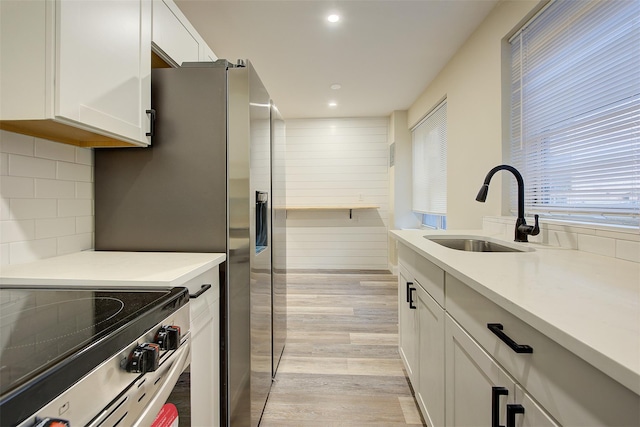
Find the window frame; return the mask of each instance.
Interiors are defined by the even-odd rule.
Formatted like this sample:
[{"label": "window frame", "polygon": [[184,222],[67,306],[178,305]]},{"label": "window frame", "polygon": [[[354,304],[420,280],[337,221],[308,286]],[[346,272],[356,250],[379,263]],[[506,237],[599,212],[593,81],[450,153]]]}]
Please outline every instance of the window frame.
[{"label": "window frame", "polygon": [[[412,145],[412,210],[415,214],[420,215],[420,222],[423,227],[435,229],[439,228],[446,229],[447,200],[447,98],[445,97],[434,106],[426,116],[411,129]],[[428,162],[436,166],[432,167],[427,167]],[[435,173],[430,169],[436,169]]]},{"label": "window frame", "polygon": [[[536,203],[530,193],[525,201],[525,208],[528,213],[536,213],[551,219],[556,219],[561,221],[598,223],[606,225],[640,228],[640,204],[638,200],[638,183],[640,179],[640,168],[637,163],[631,174],[631,185],[630,212],[619,212],[625,209],[596,209],[592,206],[581,210],[577,205],[568,203],[561,207],[547,203]],[[509,137],[507,142],[509,155],[509,163],[520,170],[524,177],[528,191],[533,192],[536,187],[540,189],[537,195],[546,193],[538,172],[538,177],[522,164],[514,153],[514,145],[518,142],[513,134],[519,132],[520,137],[528,131],[523,128],[523,123],[526,119],[520,118],[519,123],[514,121],[514,108],[522,108],[523,100],[525,96],[523,86],[519,86],[521,99],[514,98],[514,86],[523,81],[514,78],[514,69],[518,69],[518,64],[514,64],[514,41],[522,41],[523,35],[533,23],[540,24],[539,19],[546,19],[545,13],[556,13],[555,9],[559,2],[554,0],[546,5],[539,11],[508,40],[508,48],[511,52],[509,59],[510,73],[509,100]],[[515,185],[511,182],[510,191],[510,211],[515,214],[517,201],[517,190]],[[633,155],[640,159],[640,142],[636,149],[633,140],[633,126],[631,129],[632,139],[629,144]],[[631,98],[640,100],[640,91],[636,92],[638,88],[632,86],[630,94]],[[599,7],[593,2],[588,2],[590,7]],[[549,157],[540,156],[540,163]],[[629,59],[631,65],[635,64],[635,59]],[[552,29],[547,28],[543,30],[551,33]],[[550,175],[542,172],[545,179]],[[632,31],[638,31],[637,24]],[[640,115],[640,109],[634,113]],[[637,33],[633,33],[632,37],[636,37]],[[558,8],[564,7],[560,4]],[[531,157],[538,155],[534,153]]]}]

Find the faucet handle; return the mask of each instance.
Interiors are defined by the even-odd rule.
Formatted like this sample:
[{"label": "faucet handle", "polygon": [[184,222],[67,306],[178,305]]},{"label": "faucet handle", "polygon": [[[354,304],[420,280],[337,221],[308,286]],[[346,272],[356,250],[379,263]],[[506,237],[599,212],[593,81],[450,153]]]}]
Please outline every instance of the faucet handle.
[{"label": "faucet handle", "polygon": [[534,216],[534,225],[529,234],[534,236],[539,234],[540,233],[539,222],[539,216],[540,215],[536,214]]},{"label": "faucet handle", "polygon": [[515,231],[516,235],[515,242],[528,242],[527,236],[531,235],[534,236],[540,234],[539,221],[539,215],[535,214],[534,217],[534,226],[528,225],[526,224],[526,220],[523,218],[518,218],[516,222],[516,229]]}]

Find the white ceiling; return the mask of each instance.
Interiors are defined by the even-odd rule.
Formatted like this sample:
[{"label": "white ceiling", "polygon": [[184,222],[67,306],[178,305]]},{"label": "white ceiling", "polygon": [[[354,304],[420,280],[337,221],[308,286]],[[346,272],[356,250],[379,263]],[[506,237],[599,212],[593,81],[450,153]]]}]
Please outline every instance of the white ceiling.
[{"label": "white ceiling", "polygon": [[[179,7],[219,58],[224,58],[234,62],[239,58],[251,60],[284,118],[357,117],[372,117],[387,116],[394,110],[407,110],[418,96],[496,4],[497,0],[365,0],[330,1],[304,0],[174,0]],[[342,19],[336,24],[329,23],[326,18],[331,13],[338,13]],[[343,86],[338,91],[330,88],[335,82]],[[337,107],[329,108],[329,101],[338,102]]]}]

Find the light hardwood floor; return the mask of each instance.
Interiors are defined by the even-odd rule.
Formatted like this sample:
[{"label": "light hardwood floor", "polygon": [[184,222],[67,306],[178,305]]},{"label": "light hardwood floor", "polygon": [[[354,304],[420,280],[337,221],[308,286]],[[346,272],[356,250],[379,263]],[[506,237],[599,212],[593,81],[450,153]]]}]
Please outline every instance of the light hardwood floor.
[{"label": "light hardwood floor", "polygon": [[397,345],[397,277],[389,274],[290,274],[288,284],[288,334],[286,347],[259,427],[406,426],[424,425],[415,402],[398,353]]}]

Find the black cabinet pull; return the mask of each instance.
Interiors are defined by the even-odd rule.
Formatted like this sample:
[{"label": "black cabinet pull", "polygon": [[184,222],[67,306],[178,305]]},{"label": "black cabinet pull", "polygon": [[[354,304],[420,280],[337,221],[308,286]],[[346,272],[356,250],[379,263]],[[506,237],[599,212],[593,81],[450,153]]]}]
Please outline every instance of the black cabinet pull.
[{"label": "black cabinet pull", "polygon": [[414,309],[418,308],[412,303],[414,303],[413,296],[413,292],[417,290],[414,288],[409,288],[409,305],[410,309]]},{"label": "black cabinet pull", "polygon": [[407,301],[405,302],[409,303],[410,301],[410,286],[413,285],[413,282],[406,282],[407,289],[406,296]]},{"label": "black cabinet pull", "polygon": [[490,323],[486,325],[491,332],[492,332],[506,344],[516,353],[533,353],[533,348],[528,345],[521,345],[517,343],[503,332],[503,325],[499,323]]},{"label": "black cabinet pull", "polygon": [[501,427],[499,423],[499,416],[500,396],[508,396],[508,389],[504,387],[494,386],[492,389],[492,408],[491,415],[492,419],[491,423],[491,427]]},{"label": "black cabinet pull", "polygon": [[520,404],[508,404],[507,407],[507,427],[514,427],[516,426],[516,422],[515,420],[516,414],[524,414],[525,412],[525,408]]},{"label": "black cabinet pull", "polygon": [[155,133],[155,129],[156,113],[155,109],[148,109],[150,110],[146,110],[146,114],[150,114],[150,132],[147,132],[146,135],[147,136],[153,137]]},{"label": "black cabinet pull", "polygon": [[190,299],[194,299],[197,298],[207,291],[207,290],[211,288],[213,286],[210,284],[205,284],[203,285],[202,285],[200,290],[197,293],[189,295]]}]

